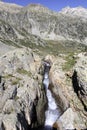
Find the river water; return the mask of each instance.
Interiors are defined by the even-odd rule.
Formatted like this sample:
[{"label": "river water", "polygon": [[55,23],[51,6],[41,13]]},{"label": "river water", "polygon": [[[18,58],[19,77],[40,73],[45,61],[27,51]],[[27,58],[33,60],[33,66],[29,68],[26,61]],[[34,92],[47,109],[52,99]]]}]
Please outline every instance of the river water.
[{"label": "river water", "polygon": [[60,108],[58,108],[58,106],[56,104],[55,100],[52,95],[51,91],[49,89],[49,78],[50,64],[46,62],[45,61],[44,67],[44,71],[43,84],[45,88],[47,98],[48,102],[47,111],[46,109],[45,116],[45,122],[44,127],[41,127],[34,130],[55,130],[57,129],[53,128],[53,125],[56,121],[60,115],[61,113]]},{"label": "river water", "polygon": [[55,123],[57,119],[60,115],[60,108],[58,108],[58,106],[56,104],[55,100],[52,95],[51,91],[49,89],[49,76],[50,64],[45,62],[44,71],[44,75],[43,84],[45,88],[47,98],[48,102],[48,106],[46,111],[45,114],[45,121],[44,130],[52,130],[53,128],[52,127],[54,123]]}]

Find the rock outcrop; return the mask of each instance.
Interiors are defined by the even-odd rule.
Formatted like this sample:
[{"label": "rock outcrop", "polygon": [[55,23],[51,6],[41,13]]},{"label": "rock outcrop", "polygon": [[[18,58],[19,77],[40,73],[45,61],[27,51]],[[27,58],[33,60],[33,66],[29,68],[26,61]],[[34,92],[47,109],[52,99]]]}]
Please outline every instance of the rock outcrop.
[{"label": "rock outcrop", "polygon": [[[70,72],[65,71],[64,72],[63,67],[65,63],[65,61],[62,55],[62,58],[61,56],[56,58],[52,56],[47,56],[46,60],[47,59],[48,59],[52,61],[52,66],[49,74],[50,78],[50,84],[49,88],[50,88],[58,106],[59,107],[61,108],[62,112],[59,119],[57,120],[56,125],[58,128],[58,130],[61,129],[63,130],[68,129],[78,129],[76,130],[82,129],[86,129],[87,127],[86,121],[87,119],[87,113],[85,109],[84,108],[84,104],[86,104],[87,103],[86,98],[87,98],[86,91],[84,96],[80,94],[79,96],[81,97],[82,96],[82,99],[78,98],[78,94],[75,91],[78,88],[73,88],[73,83],[72,79],[73,75],[73,69],[71,68]],[[78,72],[77,74],[81,73],[83,71],[79,71],[79,67],[76,67],[77,65],[80,66],[81,69],[84,70],[84,72],[82,73],[86,74],[85,68],[86,70],[85,58],[82,57],[81,59],[77,59],[77,63],[75,67],[76,70],[78,70],[77,72]],[[85,91],[83,91],[86,87],[86,77],[84,77],[85,81],[85,83],[82,79],[83,83],[82,84],[84,85],[80,92],[78,90],[78,93],[81,93]],[[81,80],[82,78],[81,74],[79,79],[78,79],[79,87],[81,87],[81,82],[79,82],[80,78]],[[83,69],[82,64],[85,64],[84,69]],[[85,55],[84,57],[86,57],[86,53]],[[75,84],[76,84],[75,80],[74,83]],[[73,77],[76,78],[78,77]],[[82,58],[82,62],[81,60]],[[84,63],[83,61],[84,60]]]},{"label": "rock outcrop", "polygon": [[16,129],[23,130],[27,130],[30,128],[37,127],[44,124],[45,116],[45,110],[46,98],[44,90],[42,86],[42,77],[39,73],[39,68],[41,64],[41,61],[38,55],[36,55],[29,49],[17,49],[15,50],[7,53],[1,57],[0,58],[0,97],[1,101],[0,102],[0,130],[18,130]]},{"label": "rock outcrop", "polygon": [[81,53],[78,55],[79,59],[77,63],[74,68],[73,80],[73,84],[74,90],[80,99],[83,105],[85,110],[87,111],[87,53]]},{"label": "rock outcrop", "polygon": [[6,45],[7,44],[3,44],[3,42],[0,42],[0,56],[1,56],[10,51],[15,49],[15,47]]},{"label": "rock outcrop", "polygon": [[75,129],[74,122],[75,116],[74,118],[74,113],[72,109],[73,108],[68,108],[64,113],[59,119],[57,123],[63,122],[62,123],[61,125],[62,129],[66,130],[64,129]]},{"label": "rock outcrop", "polygon": [[65,77],[63,70],[62,72],[62,67],[61,67],[64,62],[64,60],[58,57],[58,60],[55,60],[57,59],[53,56],[48,55],[45,59],[51,62],[52,66],[51,64],[51,69],[49,75],[50,79],[50,83],[49,87],[51,90],[58,104],[62,111],[63,113],[69,106],[69,105],[68,101],[64,95],[65,95],[63,91],[62,90],[64,89],[62,89],[64,86],[63,79],[64,81]]}]

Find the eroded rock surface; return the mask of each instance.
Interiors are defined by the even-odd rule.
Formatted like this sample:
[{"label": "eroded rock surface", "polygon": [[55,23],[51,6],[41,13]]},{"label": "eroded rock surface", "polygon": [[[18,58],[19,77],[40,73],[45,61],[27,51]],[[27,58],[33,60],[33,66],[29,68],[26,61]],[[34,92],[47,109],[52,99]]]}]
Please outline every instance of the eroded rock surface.
[{"label": "eroded rock surface", "polygon": [[46,101],[46,99],[44,91],[42,87],[42,78],[40,74],[38,74],[39,72],[39,68],[41,64],[41,61],[38,55],[34,54],[31,49],[17,49],[13,51],[6,54],[1,57],[0,58],[0,130],[18,130],[16,129],[22,130],[26,130],[32,127],[36,127],[42,125],[44,122],[44,113]]},{"label": "eroded rock surface", "polygon": [[75,119],[74,114],[71,108],[68,108],[64,113],[59,119],[58,122],[64,122],[62,124],[62,128],[65,129],[75,129],[74,124],[74,117]]},{"label": "eroded rock surface", "polygon": [[[52,62],[52,66],[50,72],[50,86],[49,86],[53,94],[53,95],[55,98],[57,105],[61,108],[62,112],[62,114],[59,119],[58,119],[56,123],[58,128],[58,130],[61,129],[63,130],[68,129],[86,129],[87,127],[86,121],[87,121],[86,111],[84,110],[84,106],[81,100],[79,99],[77,94],[76,94],[74,89],[73,86],[72,78],[73,74],[73,68],[72,68],[68,71],[63,70],[63,67],[66,61],[65,61],[63,57],[59,56],[59,57],[48,56],[47,58],[51,60]],[[77,64],[79,65],[81,65],[81,69],[82,68],[82,64],[81,60],[80,61],[81,63],[79,64],[78,63],[79,61],[79,60],[77,57]],[[86,68],[86,63],[84,69],[85,70]],[[81,58],[84,59],[86,62],[85,58]],[[85,99],[86,99],[86,95],[85,94]],[[85,101],[84,99],[85,103],[86,103],[86,100]],[[81,72],[82,71],[78,72],[81,73]],[[86,70],[85,73],[86,75]],[[83,84],[85,83],[84,81]],[[75,89],[77,90],[76,87]],[[75,67],[76,68],[77,65]]]},{"label": "eroded rock surface", "polygon": [[73,81],[74,90],[77,94],[83,105],[85,110],[87,111],[87,53],[81,53],[78,55],[79,59],[77,63],[74,68]]}]

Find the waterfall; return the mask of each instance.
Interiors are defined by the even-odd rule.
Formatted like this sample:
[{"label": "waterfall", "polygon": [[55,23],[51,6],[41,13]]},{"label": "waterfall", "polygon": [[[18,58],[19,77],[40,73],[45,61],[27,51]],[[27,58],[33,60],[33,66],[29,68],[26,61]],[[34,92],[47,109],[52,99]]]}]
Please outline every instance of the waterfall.
[{"label": "waterfall", "polygon": [[48,102],[48,107],[45,113],[45,127],[48,126],[50,126],[51,129],[53,125],[56,121],[60,114],[60,110],[59,112],[58,107],[56,104],[55,100],[52,95],[51,91],[49,89],[49,75],[50,67],[50,63],[45,62],[44,67],[44,75],[43,84],[45,88],[47,98]]},{"label": "waterfall", "polygon": [[45,122],[44,126],[38,127],[40,128],[36,128],[34,129],[34,128],[30,130],[54,130],[56,128],[53,128],[53,124],[55,123],[59,116],[60,116],[61,112],[60,108],[58,108],[58,106],[56,104],[55,100],[52,95],[51,91],[49,89],[49,76],[50,66],[51,68],[50,63],[46,62],[44,62],[44,73],[43,80],[43,84],[45,88],[47,99],[48,103],[47,110],[45,112]]}]

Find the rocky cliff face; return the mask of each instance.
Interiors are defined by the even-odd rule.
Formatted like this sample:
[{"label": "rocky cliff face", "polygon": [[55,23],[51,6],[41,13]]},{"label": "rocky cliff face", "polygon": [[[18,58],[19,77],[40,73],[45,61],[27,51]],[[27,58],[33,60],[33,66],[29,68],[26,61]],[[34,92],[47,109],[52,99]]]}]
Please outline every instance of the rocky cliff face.
[{"label": "rocky cliff face", "polygon": [[44,124],[44,114],[46,101],[46,97],[44,91],[44,90],[42,87],[42,79],[41,75],[38,74],[40,65],[41,65],[40,58],[36,55],[29,49],[17,49],[4,55],[1,57],[0,58],[0,100],[1,98],[0,105],[0,130],[18,130],[16,129],[23,130],[27,130],[30,128],[36,127],[41,125]]},{"label": "rocky cliff face", "polygon": [[86,61],[87,55],[87,53],[82,53],[78,55],[79,59],[76,65],[75,66],[73,77],[73,82],[74,90],[78,96],[81,101],[83,105],[85,110],[87,111],[87,66],[86,68],[87,62],[86,63],[87,59]]}]

